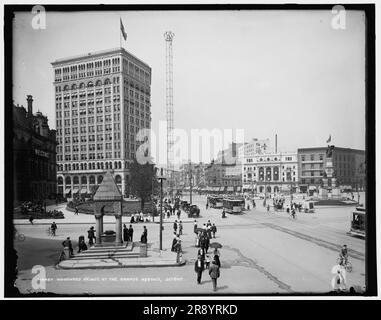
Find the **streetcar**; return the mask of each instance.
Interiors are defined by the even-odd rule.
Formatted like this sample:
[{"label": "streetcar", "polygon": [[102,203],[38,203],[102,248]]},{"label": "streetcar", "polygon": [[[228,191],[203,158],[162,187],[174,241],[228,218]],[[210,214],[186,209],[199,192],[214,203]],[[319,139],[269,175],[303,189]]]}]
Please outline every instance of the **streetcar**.
[{"label": "streetcar", "polygon": [[207,200],[211,208],[222,208],[223,206],[223,197],[214,195],[210,195],[212,196],[208,196]]},{"label": "streetcar", "polygon": [[349,233],[354,236],[357,236],[365,238],[366,215],[366,211],[365,207],[359,206],[358,206],[352,214],[351,225]]},{"label": "streetcar", "polygon": [[241,199],[223,199],[223,209],[228,213],[238,213],[242,212],[243,209],[245,204],[245,201]]}]

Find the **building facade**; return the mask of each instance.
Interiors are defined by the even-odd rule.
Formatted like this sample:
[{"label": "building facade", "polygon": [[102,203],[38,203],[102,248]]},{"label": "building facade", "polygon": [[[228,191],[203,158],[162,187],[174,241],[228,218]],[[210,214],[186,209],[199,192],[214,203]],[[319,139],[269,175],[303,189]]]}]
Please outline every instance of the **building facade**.
[{"label": "building facade", "polygon": [[129,191],[129,165],[134,158],[141,143],[137,141],[136,136],[141,129],[149,129],[151,125],[151,68],[144,62],[122,48],[118,48],[105,51],[90,53],[82,56],[60,59],[53,62],[57,137],[58,193],[71,197],[77,194],[93,194],[100,183],[106,170],[112,170],[114,178],[123,195],[127,195]]},{"label": "building facade", "polygon": [[180,173],[180,184],[183,188],[187,188],[190,187],[190,177],[192,177],[192,187],[205,187],[206,185],[205,172],[206,165],[203,163],[185,163],[181,165],[179,169]]},{"label": "building facade", "polygon": [[[365,166],[365,151],[361,150],[347,148],[335,147],[332,154],[332,162],[334,171],[333,176],[337,179],[335,183],[339,186],[348,185],[355,189],[364,189],[366,184],[366,174],[363,169]],[[298,156],[299,176],[301,191],[305,191],[311,187],[317,188],[322,185],[322,180],[326,170],[326,147],[317,147],[315,148],[302,148],[298,149]]]},{"label": "building facade", "polygon": [[14,186],[14,199],[16,202],[21,201],[42,201],[48,198],[54,198],[56,195],[57,185],[56,144],[56,131],[49,128],[47,117],[40,112],[33,114],[33,97],[28,94],[27,99],[28,110],[25,110],[24,106],[13,105],[13,159],[14,167],[13,178]]},{"label": "building facade", "polygon": [[242,184],[241,165],[235,163],[233,164],[228,164],[221,162],[216,161],[212,161],[211,164],[207,165],[205,169],[205,178],[207,187],[220,187],[222,191],[230,191],[228,192],[236,191],[240,191]]},{"label": "building facade", "polygon": [[242,179],[243,191],[246,191],[256,193],[275,193],[289,191],[297,191],[298,187],[298,160],[296,152],[281,152],[277,153],[272,153],[248,155],[242,159]]}]

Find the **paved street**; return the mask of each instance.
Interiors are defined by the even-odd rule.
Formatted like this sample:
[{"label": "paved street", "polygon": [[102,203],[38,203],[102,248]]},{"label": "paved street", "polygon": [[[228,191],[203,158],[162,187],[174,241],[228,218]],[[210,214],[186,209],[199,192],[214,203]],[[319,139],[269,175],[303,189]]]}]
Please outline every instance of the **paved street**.
[{"label": "paved street", "polygon": [[[221,219],[221,210],[213,209],[205,210],[205,196],[194,196],[193,201],[201,207],[201,218],[197,220],[199,225],[211,220],[217,227],[216,240],[224,245],[221,250],[221,277],[219,278],[217,294],[244,293],[256,294],[283,293],[323,293],[331,290],[330,283],[332,278],[331,269],[336,263],[340,246],[347,243],[353,271],[347,274],[347,285],[365,286],[365,241],[346,235],[350,225],[350,217],[353,207],[317,208],[315,214],[298,213],[296,220],[291,220],[286,212],[267,212],[257,200],[257,208],[240,215],[227,215],[226,219]],[[65,211],[65,223],[58,222],[57,236],[53,241],[46,231],[48,226],[43,224],[17,226],[18,231],[24,233],[26,237],[25,242],[14,242],[19,256],[19,278],[16,284],[22,292],[30,292],[33,275],[30,270],[35,265],[45,265],[49,280],[45,291],[66,294],[167,294],[212,294],[212,284],[207,272],[204,272],[201,286],[197,284],[194,266],[197,249],[194,245],[195,240],[192,221],[184,219],[183,251],[187,264],[181,267],[143,268],[133,268],[98,270],[59,270],[54,268],[54,262],[61,249],[61,242],[69,235],[74,241],[81,235],[85,235],[91,221],[95,222],[93,217],[80,215],[73,217],[73,213]],[[159,246],[159,224],[147,223],[149,250],[157,250]],[[172,223],[164,223],[163,249],[169,250],[172,240]],[[134,225],[134,240],[139,240],[144,223]],[[106,224],[105,230],[115,228],[110,219],[110,224]],[[76,219],[77,223],[67,223]]]}]

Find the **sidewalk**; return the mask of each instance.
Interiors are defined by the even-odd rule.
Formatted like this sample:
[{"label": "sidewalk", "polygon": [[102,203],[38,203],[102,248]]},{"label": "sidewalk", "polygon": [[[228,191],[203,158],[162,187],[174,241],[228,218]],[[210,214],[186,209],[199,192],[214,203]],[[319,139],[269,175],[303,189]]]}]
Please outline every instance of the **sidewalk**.
[{"label": "sidewalk", "polygon": [[[46,208],[49,210],[53,210],[55,209],[63,212],[65,219],[37,219],[33,220],[33,225],[50,225],[54,222],[61,224],[95,224],[95,218],[93,214],[87,214],[79,213],[76,216],[73,212],[66,209],[66,204],[60,204],[57,206],[53,205]],[[13,221],[15,225],[31,225],[28,219],[14,219]],[[182,211],[180,219],[183,223],[190,223],[195,220],[191,218],[188,218],[186,213]],[[105,214],[103,224],[115,224],[115,217],[106,215]],[[172,215],[169,219],[165,217],[163,220],[163,223],[171,223],[173,224],[175,220],[178,220],[176,215]],[[130,225],[130,216],[122,216],[122,223]],[[136,224],[152,223],[152,216],[145,216],[144,219],[148,218],[150,222],[139,222]],[[160,217],[155,215],[154,223],[160,223]]]}]

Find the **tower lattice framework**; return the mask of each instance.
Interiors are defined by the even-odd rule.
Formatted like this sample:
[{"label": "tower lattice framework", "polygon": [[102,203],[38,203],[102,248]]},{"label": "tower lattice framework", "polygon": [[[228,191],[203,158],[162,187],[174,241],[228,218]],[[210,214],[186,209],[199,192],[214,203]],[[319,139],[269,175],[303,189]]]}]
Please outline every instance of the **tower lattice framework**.
[{"label": "tower lattice framework", "polygon": [[173,196],[174,178],[174,138],[173,131],[174,127],[173,110],[173,57],[172,42],[174,37],[174,33],[170,31],[166,31],[164,35],[165,40],[166,44],[166,110],[167,132],[167,162],[168,180],[168,184],[169,190],[171,197]]}]

